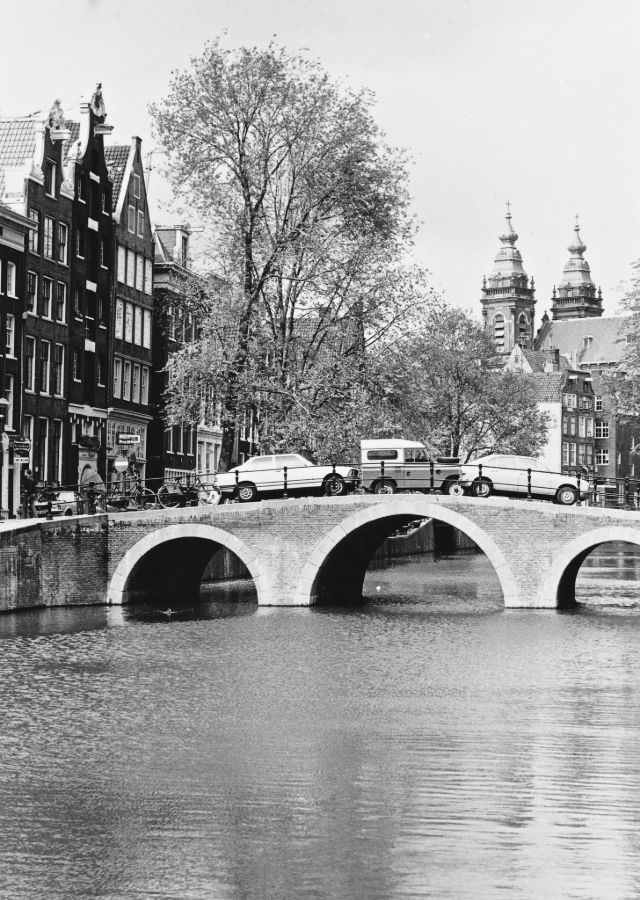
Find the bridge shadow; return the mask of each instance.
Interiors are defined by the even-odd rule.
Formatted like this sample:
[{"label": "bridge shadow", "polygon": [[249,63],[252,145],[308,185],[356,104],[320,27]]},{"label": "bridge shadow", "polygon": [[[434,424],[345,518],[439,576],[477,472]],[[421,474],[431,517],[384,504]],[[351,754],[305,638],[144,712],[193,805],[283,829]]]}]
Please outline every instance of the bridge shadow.
[{"label": "bridge shadow", "polygon": [[609,541],[587,548],[576,556],[565,570],[558,587],[558,608],[565,611],[584,612],[640,611],[640,545],[623,541],[613,542]]},{"label": "bridge shadow", "polygon": [[159,618],[170,621],[180,618],[223,618],[251,613],[257,609],[257,591],[250,572],[241,560],[228,549],[205,538],[183,537],[168,541],[150,549],[138,560],[128,575],[123,598],[126,605],[136,607],[135,615],[140,618]]}]

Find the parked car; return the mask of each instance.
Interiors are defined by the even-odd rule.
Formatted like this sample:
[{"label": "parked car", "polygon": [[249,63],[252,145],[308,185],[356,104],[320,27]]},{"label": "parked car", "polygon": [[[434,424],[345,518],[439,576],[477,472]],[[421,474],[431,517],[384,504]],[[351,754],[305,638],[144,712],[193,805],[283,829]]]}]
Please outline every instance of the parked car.
[{"label": "parked car", "polygon": [[361,439],[361,483],[365,489],[377,494],[404,491],[418,491],[422,492],[439,491],[446,494],[459,495],[463,493],[457,482],[460,470],[457,458],[438,458],[432,461],[425,446],[420,442],[401,439]]},{"label": "parked car", "polygon": [[547,470],[545,465],[538,459],[524,456],[491,454],[462,465],[459,482],[465,491],[477,497],[487,497],[494,493],[516,496],[527,496],[529,492],[529,469],[531,478],[530,488],[532,496],[552,499],[555,502],[564,505],[571,505],[588,495],[588,482],[582,479],[579,485],[576,477]]},{"label": "parked car", "polygon": [[[78,503],[76,495],[73,490],[60,490],[51,492],[51,513],[55,516],[69,516],[78,514]],[[36,516],[40,517],[47,516],[49,509],[49,503],[46,490],[38,493],[35,502],[35,512]]]},{"label": "parked car", "polygon": [[332,496],[339,496],[353,490],[359,482],[359,469],[352,467],[339,465],[334,468],[329,465],[315,465],[299,454],[287,454],[265,455],[252,457],[227,472],[216,475],[213,486],[222,493],[222,499],[236,498],[243,502],[253,501],[262,496],[281,496],[285,490],[285,466],[286,468],[286,490],[288,494],[301,494],[319,492]]}]

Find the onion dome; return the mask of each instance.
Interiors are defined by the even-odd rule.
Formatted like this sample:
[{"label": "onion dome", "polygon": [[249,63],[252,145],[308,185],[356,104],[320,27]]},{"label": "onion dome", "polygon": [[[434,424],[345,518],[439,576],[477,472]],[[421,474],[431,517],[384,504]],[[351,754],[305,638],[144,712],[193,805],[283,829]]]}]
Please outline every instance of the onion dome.
[{"label": "onion dome", "polygon": [[494,259],[494,266],[491,278],[501,277],[503,278],[516,275],[527,277],[522,264],[522,258],[520,252],[515,245],[518,239],[518,235],[512,227],[510,210],[508,209],[506,216],[507,227],[504,233],[499,236],[501,245]]},{"label": "onion dome", "polygon": [[591,277],[590,268],[588,262],[583,258],[583,254],[587,248],[581,238],[578,221],[578,217],[576,215],[576,223],[574,227],[575,237],[568,249],[571,255],[563,270],[563,278],[559,286],[560,288],[569,287],[577,287],[585,285],[593,285]]}]

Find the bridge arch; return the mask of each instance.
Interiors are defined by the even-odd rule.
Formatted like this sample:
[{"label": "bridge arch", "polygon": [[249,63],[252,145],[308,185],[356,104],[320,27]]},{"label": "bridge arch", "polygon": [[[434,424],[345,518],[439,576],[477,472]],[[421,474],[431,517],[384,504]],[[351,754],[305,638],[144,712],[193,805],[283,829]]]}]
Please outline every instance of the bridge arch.
[{"label": "bridge arch", "polygon": [[[331,596],[333,581],[355,598],[361,596],[362,586],[367,567],[375,551],[384,538],[401,524],[417,518],[433,519],[453,526],[468,536],[489,559],[501,586],[505,606],[517,606],[519,593],[512,571],[503,553],[491,536],[466,516],[454,509],[419,497],[404,498],[395,496],[387,501],[355,512],[330,530],[315,546],[307,559],[298,582],[295,597],[297,605],[314,605],[324,596]],[[358,535],[363,537],[358,548]],[[344,548],[341,560],[340,548]]]},{"label": "bridge arch", "polygon": [[640,546],[640,530],[634,527],[610,525],[594,529],[580,535],[561,547],[541,587],[541,598],[548,600],[554,597],[556,607],[569,606],[575,604],[575,583],[580,567],[591,551],[601,544],[613,542],[625,542]]},{"label": "bridge arch", "polygon": [[[202,551],[203,569],[216,547],[222,546],[236,555],[247,568],[255,584],[259,604],[269,602],[264,598],[268,591],[267,582],[259,558],[247,545],[235,536],[222,528],[206,524],[194,523],[178,523],[158,529],[144,536],[126,551],[116,567],[110,579],[107,595],[107,604],[116,605],[125,602],[132,578],[136,570],[150,554],[167,551],[178,542],[188,541],[199,544]],[[199,585],[202,570],[195,574]]]}]

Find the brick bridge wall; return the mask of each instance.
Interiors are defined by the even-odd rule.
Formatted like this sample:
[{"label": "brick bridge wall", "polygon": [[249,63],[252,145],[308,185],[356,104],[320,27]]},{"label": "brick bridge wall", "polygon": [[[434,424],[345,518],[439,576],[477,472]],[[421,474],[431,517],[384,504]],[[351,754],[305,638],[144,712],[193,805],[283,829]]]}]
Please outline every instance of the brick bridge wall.
[{"label": "brick bridge wall", "polygon": [[380,542],[401,525],[419,517],[438,519],[466,533],[489,558],[500,581],[506,607],[552,607],[573,601],[573,585],[581,562],[592,548],[605,541],[622,540],[640,544],[640,518],[635,512],[556,506],[547,502],[490,498],[486,500],[417,495],[362,496],[339,498],[315,498],[84,517],[8,527],[0,530],[1,609],[34,606],[108,602],[119,603],[134,599],[137,591],[189,596],[195,590],[214,547],[223,545],[239,556],[255,579],[259,602],[266,605],[307,605],[317,601],[340,602],[359,598],[364,573]]}]

